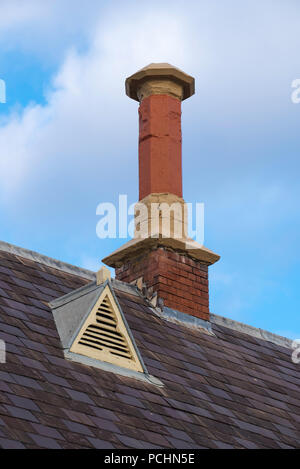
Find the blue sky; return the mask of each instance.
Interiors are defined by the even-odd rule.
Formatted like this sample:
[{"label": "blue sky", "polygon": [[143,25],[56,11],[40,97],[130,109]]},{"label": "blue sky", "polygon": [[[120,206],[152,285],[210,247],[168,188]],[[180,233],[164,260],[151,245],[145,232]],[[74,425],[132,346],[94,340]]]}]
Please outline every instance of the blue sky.
[{"label": "blue sky", "polygon": [[183,103],[183,180],[185,201],[205,203],[205,245],[221,255],[221,260],[210,268],[210,293],[211,311],[292,338],[300,338],[299,287],[300,283],[298,242],[300,228],[299,203],[300,106],[291,102],[292,81],[300,77],[300,5],[298,0],[256,0],[154,1],[150,3],[141,1],[11,0],[0,0],[0,78],[6,81],[8,103],[0,105],[0,239],[72,263],[96,270],[104,257],[122,244],[124,240],[100,240],[96,235],[96,207],[101,202],[117,202],[119,194],[127,194],[130,204],[138,198],[137,138],[138,134],[137,103],[127,98],[124,91],[124,78],[151,62],[170,62],[196,78],[196,95]]}]

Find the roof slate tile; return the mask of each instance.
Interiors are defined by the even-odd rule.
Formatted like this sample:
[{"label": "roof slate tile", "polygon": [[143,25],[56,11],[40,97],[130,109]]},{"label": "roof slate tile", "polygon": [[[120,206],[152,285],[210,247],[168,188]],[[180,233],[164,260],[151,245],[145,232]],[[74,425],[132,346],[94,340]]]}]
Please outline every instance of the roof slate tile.
[{"label": "roof slate tile", "polygon": [[94,401],[86,394],[82,392],[73,390],[74,389],[65,388],[65,390],[69,395],[72,399],[94,405]]},{"label": "roof slate tile", "polygon": [[84,435],[94,436],[94,435],[91,429],[85,425],[77,423],[72,421],[66,420],[64,419],[63,421],[66,426],[70,431],[74,433],[78,433]]},{"label": "roof slate tile", "polygon": [[96,438],[88,437],[87,439],[92,445],[95,449],[113,449],[115,448],[112,444],[111,442],[107,441],[100,440]]},{"label": "roof slate tile", "polygon": [[20,442],[15,440],[11,440],[6,438],[0,438],[0,448],[5,449],[25,449],[25,448],[24,444]]},{"label": "roof slate tile", "polygon": [[50,438],[43,436],[31,433],[29,433],[30,436],[38,446],[47,449],[61,449],[61,447],[57,441],[52,438]]},{"label": "roof slate tile", "polygon": [[39,408],[33,400],[21,397],[11,394],[8,395],[8,396],[10,400],[15,406],[23,408],[28,410],[39,411],[41,410]]},{"label": "roof slate tile", "polygon": [[107,372],[65,359],[53,317],[47,302],[88,283],[88,280],[0,250],[0,335],[7,343],[7,363],[1,366],[0,375],[1,404],[0,409],[0,447],[53,448],[179,448],[274,448],[299,447],[300,429],[299,366],[292,363],[288,349],[220,325],[212,324],[215,336],[206,335],[199,329],[191,329],[181,324],[168,322],[153,313],[142,296],[115,290],[122,308],[149,372],[163,381],[164,387],[159,388],[141,381]]},{"label": "roof slate tile", "polygon": [[5,405],[5,407],[9,412],[12,416],[22,420],[26,420],[34,422],[38,422],[37,418],[29,411],[23,408],[19,408],[14,406],[9,405]]}]

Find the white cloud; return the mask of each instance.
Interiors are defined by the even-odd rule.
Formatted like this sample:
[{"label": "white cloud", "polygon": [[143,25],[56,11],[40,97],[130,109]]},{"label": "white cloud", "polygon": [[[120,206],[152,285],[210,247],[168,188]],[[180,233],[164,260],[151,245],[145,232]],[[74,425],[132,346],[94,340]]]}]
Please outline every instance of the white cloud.
[{"label": "white cloud", "polygon": [[3,38],[2,34],[11,30],[15,30],[29,23],[32,23],[46,17],[49,12],[50,2],[44,2],[42,3],[38,0],[26,0],[26,2],[23,0],[1,0],[0,7],[0,34]]},{"label": "white cloud", "polygon": [[7,122],[0,130],[0,146],[1,150],[0,167],[0,174],[1,192],[8,195],[20,185],[23,179],[27,175],[30,168],[30,162],[34,157],[35,151],[32,145],[33,135],[37,135],[43,122],[41,118],[42,110],[40,106],[34,106],[26,109],[21,117],[13,112]]},{"label": "white cloud", "polygon": [[101,11],[106,9],[108,5],[97,0],[87,0],[83,2],[79,0],[0,0],[0,44],[2,50],[16,50],[37,57],[42,65],[56,64],[62,61],[67,47],[75,44],[84,47],[97,24]]},{"label": "white cloud", "polygon": [[[125,77],[153,60],[162,61],[169,57],[177,63],[182,60],[185,41],[183,28],[178,20],[163,9],[158,22],[150,12],[136,24],[136,18],[124,22],[122,18],[108,20],[104,28],[100,25],[92,39],[88,51],[81,54],[75,49],[70,49],[64,62],[53,79],[51,89],[48,90],[46,106],[30,105],[19,114],[14,111],[0,129],[0,146],[1,150],[0,171],[0,184],[2,195],[10,199],[21,191],[24,184],[30,184],[34,178],[38,178],[47,170],[49,178],[54,177],[67,167],[71,174],[85,169],[91,164],[104,170],[107,164],[112,165],[106,154],[112,152],[119,157],[115,163],[122,165],[122,137],[126,143],[126,133],[128,118],[123,113],[131,104],[124,94],[124,81]],[[131,111],[132,122],[136,122],[136,110]]]},{"label": "white cloud", "polygon": [[[269,190],[262,178],[254,189],[261,206],[252,209],[253,180],[245,174],[245,163],[254,167],[263,163],[260,152],[240,154],[240,147],[208,149],[213,158],[205,158],[205,147],[199,163],[197,140],[217,142],[227,143],[225,135],[232,141],[252,138],[255,132],[261,132],[263,119],[273,98],[273,91],[262,103],[261,98],[267,91],[263,88],[272,70],[277,71],[287,58],[274,58],[274,46],[279,47],[273,22],[279,26],[290,18],[289,27],[293,38],[297,20],[292,17],[293,9],[290,5],[285,10],[275,5],[273,21],[266,17],[269,1],[264,8],[247,4],[245,11],[236,7],[234,18],[231,10],[215,2],[194,2],[193,7],[184,8],[177,2],[168,2],[162,6],[157,3],[153,9],[136,2],[129,4],[118,3],[118,9],[107,6],[101,12],[93,0],[83,10],[82,2],[66,0],[47,2],[39,0],[28,0],[25,10],[23,0],[4,0],[0,5],[0,16],[8,19],[7,23],[0,23],[0,41],[9,35],[21,48],[23,39],[31,51],[54,49],[60,44],[65,59],[59,67],[48,91],[46,106],[30,105],[21,112],[14,111],[0,127],[0,194],[10,204],[29,195],[32,186],[32,199],[40,189],[48,200],[60,193],[66,198],[68,192],[73,194],[74,202],[78,202],[77,187],[89,187],[89,192],[101,187],[102,192],[128,189],[127,176],[137,168],[137,151],[132,151],[137,142],[137,105],[126,97],[124,91],[124,78],[150,62],[168,61],[196,76],[196,95],[185,105],[184,124],[188,121],[192,151],[183,156],[187,168],[190,160],[195,166],[188,173],[192,187],[196,187],[200,166],[207,175],[208,187],[203,186],[206,194],[219,188],[218,203],[219,211],[223,210],[222,201],[234,209],[228,215],[241,214],[244,224],[266,225],[267,221],[274,218],[273,206],[287,194],[283,183],[268,181]],[[70,31],[78,31],[80,27],[88,43],[83,52],[76,46],[67,49],[65,39]],[[286,84],[286,104],[290,107],[290,83]],[[288,47],[290,60],[297,45],[296,38],[293,45]],[[289,38],[288,34],[279,46],[286,51]],[[267,52],[258,46],[266,38]],[[252,88],[247,89],[244,80],[247,75]],[[263,66],[263,76],[257,68],[255,61]],[[282,122],[281,108],[278,104],[277,113]],[[248,125],[249,114],[253,120],[250,131]],[[227,197],[219,197],[223,186]],[[230,8],[237,6],[236,2],[228,1]],[[236,223],[241,223],[241,217],[236,217]],[[218,165],[219,173],[215,171],[214,165]],[[210,136],[204,135],[209,127]],[[210,182],[213,174],[214,184]],[[291,69],[295,60],[290,62]],[[113,176],[114,184],[109,181]]]}]

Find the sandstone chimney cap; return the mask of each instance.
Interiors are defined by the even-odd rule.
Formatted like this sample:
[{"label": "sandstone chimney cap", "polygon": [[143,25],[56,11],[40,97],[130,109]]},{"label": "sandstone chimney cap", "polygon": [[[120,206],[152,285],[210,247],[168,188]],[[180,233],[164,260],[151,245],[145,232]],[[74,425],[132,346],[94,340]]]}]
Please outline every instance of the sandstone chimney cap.
[{"label": "sandstone chimney cap", "polygon": [[137,94],[138,87],[144,82],[151,78],[163,79],[167,79],[172,80],[181,85],[183,90],[182,96],[182,100],[187,99],[195,93],[195,80],[192,76],[188,75],[179,69],[167,63],[151,63],[134,74],[127,78],[125,83],[127,96],[135,100],[139,101]]}]

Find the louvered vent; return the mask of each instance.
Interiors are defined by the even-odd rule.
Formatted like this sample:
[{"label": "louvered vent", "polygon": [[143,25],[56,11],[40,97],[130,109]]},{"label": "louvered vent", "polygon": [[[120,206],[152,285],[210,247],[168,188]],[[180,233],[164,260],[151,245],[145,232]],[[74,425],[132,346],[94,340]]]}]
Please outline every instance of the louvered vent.
[{"label": "louvered vent", "polygon": [[144,372],[140,362],[119,309],[109,288],[105,289],[81,328],[70,349],[71,352],[78,353],[84,355],[124,367]]},{"label": "louvered vent", "polygon": [[133,358],[132,357],[127,341],[118,328],[116,315],[115,315],[108,297],[105,297],[96,313],[96,324],[90,324],[82,335],[79,344],[99,350],[103,350],[105,349],[113,355],[129,359]]}]

